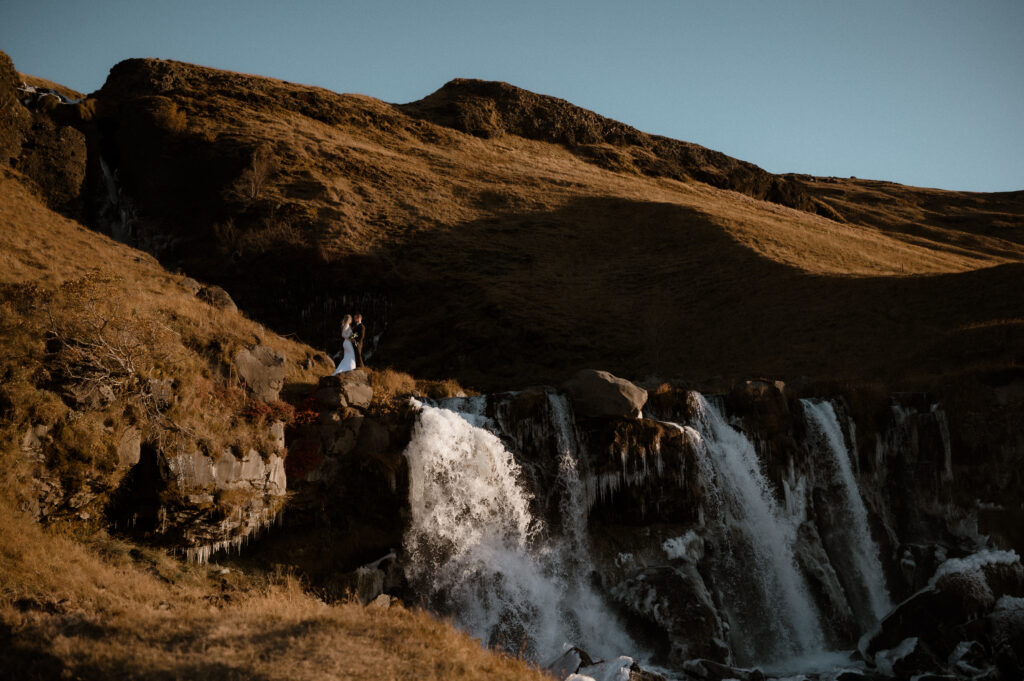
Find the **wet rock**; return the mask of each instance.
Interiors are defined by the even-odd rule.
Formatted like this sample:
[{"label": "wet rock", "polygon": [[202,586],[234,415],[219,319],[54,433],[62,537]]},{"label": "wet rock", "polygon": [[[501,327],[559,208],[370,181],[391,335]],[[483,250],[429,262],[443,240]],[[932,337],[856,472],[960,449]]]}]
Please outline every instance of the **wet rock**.
[{"label": "wet rock", "polygon": [[565,681],[608,681],[625,679],[629,681],[665,681],[663,676],[643,670],[631,657],[621,656],[613,660],[593,662],[593,664],[581,666],[576,673],[569,675]]},{"label": "wet rock", "polygon": [[687,661],[682,665],[685,672],[691,676],[706,681],[722,681],[726,679],[735,679],[739,681],[764,681],[766,675],[758,669],[748,669],[733,667],[708,659],[694,659]]},{"label": "wet rock", "polygon": [[[987,624],[991,633],[989,643],[994,664],[1007,680],[1020,681],[1024,676],[1024,598],[1003,597],[998,601],[994,610],[987,618]],[[972,664],[977,665],[978,660],[972,660]]]},{"label": "wet rock", "polygon": [[911,637],[903,641],[893,649],[878,652],[875,657],[875,666],[886,676],[907,679],[921,674],[935,672],[941,670],[942,666],[933,653],[917,637]]},{"label": "wet rock", "polygon": [[213,306],[225,311],[237,311],[237,306],[226,290],[219,286],[203,286],[196,295],[201,299]]},{"label": "wet rock", "polygon": [[586,652],[580,648],[573,646],[567,649],[558,657],[544,665],[544,669],[557,679],[564,679],[573,674],[579,671],[581,667],[587,667],[591,666],[595,663]]},{"label": "wet rock", "polygon": [[666,633],[670,642],[669,661],[677,665],[688,659],[701,658],[722,662],[729,659],[729,650],[724,641],[727,637],[723,623],[719,617],[708,589],[694,565],[678,567],[650,567],[634,574],[613,589],[614,596],[624,607]]},{"label": "wet rock", "polygon": [[582,370],[562,386],[571,396],[575,411],[581,416],[587,417],[638,418],[647,399],[647,391],[624,379],[618,378],[607,372],[596,370]]},{"label": "wet rock", "polygon": [[249,391],[256,397],[265,402],[277,401],[286,375],[285,357],[279,352],[265,345],[256,345],[237,351],[234,360],[234,366],[239,376],[244,382]]}]

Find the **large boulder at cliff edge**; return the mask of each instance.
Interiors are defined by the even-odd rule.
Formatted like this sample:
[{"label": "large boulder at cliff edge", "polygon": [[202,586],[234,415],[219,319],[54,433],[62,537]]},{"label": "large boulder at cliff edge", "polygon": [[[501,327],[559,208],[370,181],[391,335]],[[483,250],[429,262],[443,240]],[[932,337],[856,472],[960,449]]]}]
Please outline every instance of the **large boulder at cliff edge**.
[{"label": "large boulder at cliff edge", "polygon": [[638,418],[647,399],[647,391],[624,379],[616,377],[607,372],[598,370],[582,370],[562,386],[571,396],[576,414],[586,417]]}]

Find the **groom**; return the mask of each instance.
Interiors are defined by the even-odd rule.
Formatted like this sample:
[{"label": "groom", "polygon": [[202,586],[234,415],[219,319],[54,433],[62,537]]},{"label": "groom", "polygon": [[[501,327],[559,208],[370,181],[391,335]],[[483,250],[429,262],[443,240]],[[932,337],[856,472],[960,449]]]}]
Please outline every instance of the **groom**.
[{"label": "groom", "polygon": [[353,318],[352,334],[350,340],[352,343],[355,351],[356,367],[365,367],[362,356],[362,351],[365,334],[365,328],[362,322],[362,314],[356,313]]}]

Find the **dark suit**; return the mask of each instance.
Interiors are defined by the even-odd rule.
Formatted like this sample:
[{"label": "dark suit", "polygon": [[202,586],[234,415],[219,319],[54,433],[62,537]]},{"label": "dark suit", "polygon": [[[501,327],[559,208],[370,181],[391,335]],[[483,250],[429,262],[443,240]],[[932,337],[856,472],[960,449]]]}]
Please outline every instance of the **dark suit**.
[{"label": "dark suit", "polygon": [[353,345],[355,353],[356,365],[358,367],[364,366],[362,355],[362,350],[365,337],[365,327],[361,322],[353,324],[352,329],[352,335],[350,339]]}]

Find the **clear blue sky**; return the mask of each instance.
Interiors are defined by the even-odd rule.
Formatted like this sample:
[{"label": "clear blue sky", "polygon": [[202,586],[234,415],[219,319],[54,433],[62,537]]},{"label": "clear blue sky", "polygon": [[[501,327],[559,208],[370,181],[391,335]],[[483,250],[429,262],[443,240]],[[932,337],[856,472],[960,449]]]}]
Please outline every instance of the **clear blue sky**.
[{"label": "clear blue sky", "polygon": [[703,144],[774,171],[886,179],[913,185],[980,191],[1024,190],[1024,0],[768,0],[532,1],[320,0],[224,2],[213,0],[0,0],[0,46],[21,70],[88,92],[99,88],[112,64],[129,57],[161,57],[275,77],[398,102],[417,100],[456,76],[503,80],[534,91],[557,96],[643,130]]}]

